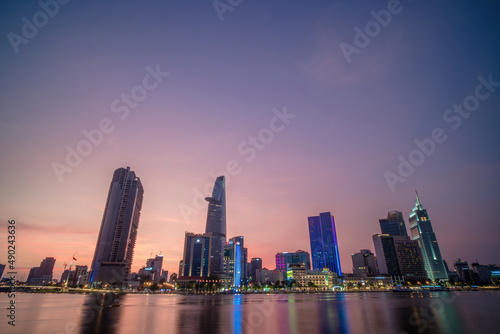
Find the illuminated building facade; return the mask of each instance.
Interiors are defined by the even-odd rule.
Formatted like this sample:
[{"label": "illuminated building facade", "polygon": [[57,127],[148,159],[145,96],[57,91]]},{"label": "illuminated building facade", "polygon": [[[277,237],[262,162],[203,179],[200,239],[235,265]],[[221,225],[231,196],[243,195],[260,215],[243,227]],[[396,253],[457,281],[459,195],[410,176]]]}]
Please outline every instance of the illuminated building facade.
[{"label": "illuminated building facade", "polygon": [[185,242],[184,253],[181,270],[183,271],[178,276],[199,276],[204,277],[209,276],[210,272],[211,258],[210,254],[212,239],[212,233],[197,234],[186,232],[185,237]]},{"label": "illuminated building facade", "polygon": [[448,276],[443,261],[436,237],[432,227],[427,211],[422,207],[417,192],[416,196],[415,205],[409,218],[411,234],[412,239],[418,241],[421,249],[425,268],[428,278],[433,281],[437,281],[448,280]]},{"label": "illuminated building facade", "polygon": [[293,264],[300,263],[304,264],[307,270],[311,270],[311,265],[310,256],[308,252],[301,250],[294,252],[285,252],[277,253],[275,257],[276,261],[276,268],[280,270],[287,270],[289,264]]},{"label": "illuminated building facade", "polygon": [[308,217],[309,232],[311,249],[312,265],[314,270],[321,270],[324,268],[328,268],[338,276],[342,276],[337,239],[334,217],[330,212],[324,212],[317,216]]},{"label": "illuminated building facade", "polygon": [[242,280],[243,276],[242,265],[242,248],[240,242],[236,241],[230,240],[225,247],[224,252],[224,257],[223,266],[225,274],[229,277],[230,281],[230,285],[236,287],[240,287]]}]

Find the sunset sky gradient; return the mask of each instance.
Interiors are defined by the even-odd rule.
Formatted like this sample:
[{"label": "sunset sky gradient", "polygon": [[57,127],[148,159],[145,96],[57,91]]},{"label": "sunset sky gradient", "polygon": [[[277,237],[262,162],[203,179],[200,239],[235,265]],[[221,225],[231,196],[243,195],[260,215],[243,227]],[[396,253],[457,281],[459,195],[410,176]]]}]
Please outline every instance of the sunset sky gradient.
[{"label": "sunset sky gradient", "polygon": [[[310,252],[307,217],[331,210],[335,217],[343,272],[352,272],[351,252],[373,248],[372,235],[380,232],[378,220],[392,210],[403,211],[407,224],[417,188],[424,208],[428,210],[444,258],[450,264],[457,258],[484,263],[500,263],[498,208],[500,201],[500,87],[454,131],[442,118],[446,110],[473,93],[481,76],[500,82],[500,4],[496,2],[401,1],[402,11],[348,63],[339,46],[341,42],[354,44],[354,29],[374,20],[369,11],[386,9],[388,1],[244,1],[220,20],[210,1],[73,1],[59,7],[59,12],[15,53],[7,36],[10,31],[20,35],[24,16],[30,20],[40,9],[36,1],[11,1],[0,4],[1,60],[0,167],[0,263],[7,263],[7,219],[17,220],[17,267],[24,273],[49,255],[57,258],[54,278],[59,279],[63,265],[76,250],[77,264],[91,264],[112,173],[116,168],[130,166],[144,185],[144,201],[132,270],[138,270],[151,254],[164,254],[164,268],[176,273],[183,252],[184,232],[204,232],[207,205],[185,220],[180,208],[193,205],[196,190],[208,195],[205,186],[233,160],[239,163],[242,171],[226,181],[228,238],[242,234],[250,257],[262,257],[265,267],[272,269],[276,252],[302,250]],[[435,128],[443,128],[448,138],[392,193],[384,177],[385,171],[397,172],[399,154],[406,158],[417,148],[413,140],[428,138]],[[65,163],[66,145],[74,148],[85,138],[81,131],[94,129],[107,117],[115,127],[60,183],[53,169],[53,162]],[[142,83],[144,75],[157,66],[170,74],[123,120],[111,109],[112,102]],[[237,148],[269,125],[275,108],[296,116],[249,163]]]}]

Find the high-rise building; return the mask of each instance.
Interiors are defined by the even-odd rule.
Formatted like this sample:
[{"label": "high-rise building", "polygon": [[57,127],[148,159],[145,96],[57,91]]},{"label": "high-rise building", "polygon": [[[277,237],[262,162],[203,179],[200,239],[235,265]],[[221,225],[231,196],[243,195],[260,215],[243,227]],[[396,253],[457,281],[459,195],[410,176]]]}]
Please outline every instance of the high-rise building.
[{"label": "high-rise building", "polygon": [[185,237],[185,242],[183,262],[180,269],[184,271],[178,275],[181,276],[199,276],[206,277],[210,275],[211,261],[210,252],[213,239],[211,233],[197,234],[186,232]]},{"label": "high-rise building", "polygon": [[359,252],[351,255],[352,259],[353,267],[353,275],[372,274],[377,274],[377,268],[374,254],[370,250],[366,249],[363,249]]},{"label": "high-rise building", "polygon": [[225,182],[225,176],[218,176],[215,182],[213,192],[211,197],[206,197],[205,200],[209,203],[205,233],[212,233],[212,242],[210,255],[212,259],[211,262],[210,273],[221,273],[223,270],[223,264],[224,248],[226,241],[226,205]]},{"label": "high-rise building", "polygon": [[85,265],[76,265],[75,267],[75,271],[73,279],[71,285],[73,286],[80,285],[84,284],[82,282],[82,276],[83,276],[87,273],[88,269],[89,268]]},{"label": "high-rise building", "polygon": [[225,247],[224,252],[224,258],[223,265],[224,273],[228,276],[230,280],[231,286],[240,287],[242,282],[243,276],[243,266],[242,245],[238,239],[239,238],[234,238],[229,241]]},{"label": "high-rise building", "polygon": [[277,253],[275,257],[276,261],[276,268],[280,270],[287,270],[290,264],[301,263],[305,265],[306,270],[311,270],[311,265],[310,256],[308,252],[301,250],[294,252],[283,252]]},{"label": "high-rise building", "polygon": [[91,267],[92,272],[90,278],[90,282],[94,284],[101,282],[117,286],[123,285],[128,279],[132,263],[143,200],[143,187],[140,180],[132,170],[128,167],[115,169],[111,182],[96,247],[94,256]]},{"label": "high-rise building", "polygon": [[406,281],[419,281],[424,282],[427,278],[420,249],[418,242],[407,236],[393,236],[386,234],[378,234],[373,236],[374,245],[376,250],[378,270],[380,274],[390,275],[395,282]]},{"label": "high-rise building", "polygon": [[163,255],[157,255],[153,258],[150,258],[146,260],[146,265],[140,269],[138,274],[141,277],[149,275],[151,279],[153,282],[157,282],[161,279],[161,275],[163,262]]},{"label": "high-rise building", "polygon": [[477,278],[477,282],[483,284],[487,284],[491,283],[491,277],[490,272],[487,266],[475,262],[471,264],[474,273]]},{"label": "high-rise building", "polygon": [[3,273],[5,269],[6,265],[2,264],[0,264],[0,281],[3,277]]},{"label": "high-rise building", "polygon": [[407,236],[393,236],[394,244],[401,278],[405,281],[418,281],[422,282],[427,280],[427,276],[424,265],[422,255],[419,244],[416,240],[411,240],[411,238]]},{"label": "high-rise building", "polygon": [[459,278],[462,282],[471,283],[473,283],[472,274],[468,265],[468,261],[464,261],[459,258],[459,259],[455,260],[454,262],[454,266],[457,274]]},{"label": "high-rise building", "polygon": [[342,276],[337,239],[334,217],[330,212],[324,212],[317,216],[308,217],[309,232],[310,238],[312,262],[313,269],[320,270],[327,268],[338,275],[339,277]]},{"label": "high-rise building", "polygon": [[53,274],[53,270],[56,260],[56,259],[52,257],[46,257],[41,263],[39,269],[39,276],[51,276],[51,278]]},{"label": "high-rise building", "polygon": [[377,234],[373,236],[373,240],[376,254],[376,258],[378,270],[380,274],[384,274],[389,275],[394,278],[398,278],[401,274],[400,272],[396,250],[394,245],[394,241],[393,237],[387,234]]},{"label": "high-rise building", "polygon": [[230,239],[229,241],[235,243],[239,243],[241,250],[241,280],[245,282],[246,282],[248,278],[247,271],[248,254],[248,250],[244,245],[244,237],[242,236],[238,236]]},{"label": "high-rise building", "polygon": [[493,283],[497,284],[500,283],[500,265],[492,264],[491,264],[486,265],[486,266],[490,272],[490,278],[492,282]]},{"label": "high-rise building", "polygon": [[257,281],[257,277],[256,274],[257,270],[263,269],[262,260],[261,258],[252,258],[251,261],[251,273],[250,275],[252,279],[252,281]]},{"label": "high-rise building", "polygon": [[392,236],[408,236],[407,230],[405,224],[402,212],[396,211],[389,211],[386,219],[379,219],[381,230],[381,234],[388,234]]},{"label": "high-rise building", "polygon": [[180,260],[179,263],[178,277],[184,276],[184,260]]},{"label": "high-rise building", "polygon": [[39,267],[32,267],[29,272],[26,282],[27,284],[31,284],[32,279],[35,278],[36,274],[39,269]]},{"label": "high-rise building", "polygon": [[448,276],[446,271],[436,237],[430,220],[427,211],[422,207],[417,192],[416,194],[415,205],[409,217],[411,235],[412,239],[418,241],[421,249],[425,268],[428,278],[433,281],[448,280]]},{"label": "high-rise building", "polygon": [[56,259],[52,257],[48,257],[41,261],[40,267],[35,267],[31,269],[28,276],[27,283],[31,285],[43,285],[51,282],[53,277],[53,270],[56,260]]}]

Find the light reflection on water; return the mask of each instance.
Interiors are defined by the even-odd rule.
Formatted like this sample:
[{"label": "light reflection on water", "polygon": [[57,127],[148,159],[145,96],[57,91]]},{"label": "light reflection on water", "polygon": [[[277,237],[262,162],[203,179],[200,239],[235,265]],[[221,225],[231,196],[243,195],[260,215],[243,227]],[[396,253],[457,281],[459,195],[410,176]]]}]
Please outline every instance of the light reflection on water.
[{"label": "light reflection on water", "polygon": [[121,307],[108,307],[113,300],[112,295],[16,294],[17,315],[16,328],[9,326],[4,319],[0,325],[0,333],[50,333],[54,334],[145,333],[295,333],[300,334],[331,333],[494,333],[500,328],[500,321],[497,315],[500,304],[500,292],[441,292],[421,294],[361,293],[262,295],[214,295],[210,296],[158,295],[124,295],[120,297]]}]

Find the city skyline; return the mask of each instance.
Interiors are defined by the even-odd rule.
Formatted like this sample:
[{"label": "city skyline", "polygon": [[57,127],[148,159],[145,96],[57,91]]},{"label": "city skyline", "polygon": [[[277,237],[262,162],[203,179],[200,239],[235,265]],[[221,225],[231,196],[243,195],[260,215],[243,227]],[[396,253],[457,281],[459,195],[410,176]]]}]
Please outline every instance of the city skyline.
[{"label": "city skyline", "polygon": [[[276,1],[264,3],[246,2],[226,13],[222,22],[211,2],[120,1],[67,3],[16,53],[6,35],[23,33],[23,16],[30,20],[43,9],[34,1],[2,2],[3,41],[0,45],[2,79],[0,130],[0,221],[17,220],[18,268],[25,275],[45,257],[57,258],[53,276],[60,277],[64,262],[77,250],[77,264],[91,265],[112,172],[119,166],[131,166],[146,187],[146,191],[132,270],[136,272],[151,254],[165,254],[164,268],[175,273],[182,255],[184,231],[203,232],[206,224],[207,201],[217,176],[226,175],[228,236],[244,235],[249,257],[261,257],[264,267],[272,266],[276,252],[310,249],[305,218],[329,210],[335,215],[342,268],[351,268],[350,254],[367,248],[374,252],[371,236],[379,231],[379,219],[395,209],[402,212],[406,221],[411,213],[414,189],[418,189],[432,220],[443,258],[450,263],[457,258],[484,263],[500,263],[497,237],[500,233],[495,214],[500,199],[498,109],[500,102],[500,36],[498,26],[499,3],[488,1],[466,3],[401,1],[400,12],[361,48],[362,37],[355,35],[376,20],[372,14],[387,10],[387,1],[333,2]],[[347,58],[340,45],[354,45],[360,51]],[[392,189],[384,175],[388,171],[396,176]],[[6,249],[6,240],[1,239],[0,248]]]},{"label": "city skyline", "polygon": [[[204,199],[208,202],[207,209],[207,213],[206,230],[211,229],[215,230],[220,229],[226,229],[226,219],[221,217],[226,215],[221,215],[225,210],[225,206],[221,206],[220,203],[225,203],[225,181],[223,176],[218,176],[215,180],[213,191],[211,196],[208,196]],[[396,210],[392,210],[387,213],[388,219],[378,219],[379,223],[379,228],[383,230],[389,228],[384,222],[388,220],[391,221],[391,217],[393,222],[398,222],[398,228],[392,227],[390,228],[395,232],[394,236],[400,235],[399,229],[406,232],[406,224],[402,212]],[[140,185],[141,190],[140,195],[141,208],[142,206],[142,185],[139,178],[135,177],[135,173],[127,166],[126,168],[121,167],[115,170],[112,181],[110,186],[109,191],[108,197],[112,195],[112,191],[114,182],[118,181],[122,182],[129,177],[127,176],[129,172],[132,174],[132,179],[137,180]],[[415,223],[411,224],[410,222],[412,218],[417,215],[425,216],[430,224],[430,220],[428,217],[427,211],[423,209],[419,199],[418,194],[415,189],[416,197],[415,204],[410,215],[410,219],[408,223],[409,227],[414,226],[413,231],[414,234],[416,230]],[[185,233],[186,241],[189,235],[191,236],[190,239],[194,238],[194,239],[202,237],[205,238],[209,238],[210,247],[212,247],[213,240],[213,234],[218,232],[207,232],[198,234],[186,231]],[[278,267],[274,264],[276,264],[278,254],[286,254],[287,252],[280,251],[272,258],[276,263],[269,265],[263,265],[263,269],[265,267],[271,269],[275,269],[272,267]],[[131,273],[133,272],[137,272],[140,270],[135,270],[136,266],[138,269],[141,265],[136,263],[132,263],[133,265],[132,269],[127,270]],[[309,221],[312,218],[320,218],[322,215],[327,214],[331,215],[332,222],[335,219],[331,213],[327,212],[319,215],[321,216],[313,217],[309,217]],[[29,270],[33,271],[34,267],[30,268],[21,268],[21,277],[25,276],[24,275],[24,271]],[[109,201],[109,197],[106,203],[105,210],[102,224],[104,224],[104,218],[106,215],[106,210]],[[60,272],[56,269],[54,269],[54,279]],[[207,270],[205,274],[211,273],[210,272],[211,265],[204,270]],[[98,245],[99,241],[101,232],[99,229],[98,238]],[[171,268],[176,268],[180,269],[177,262],[177,268],[174,264]],[[62,275],[64,272],[64,268],[62,268],[60,274]],[[213,196],[214,196],[223,200],[216,200]],[[183,248],[182,254],[185,254],[186,250]],[[235,237],[230,239],[233,240],[237,238],[243,238],[241,237]],[[218,204],[214,209],[214,206],[209,207],[214,204]],[[376,246],[372,249],[376,252]],[[87,265],[81,262],[80,262],[80,265]],[[335,223],[333,223],[334,229],[336,228]],[[185,264],[181,261],[182,267]],[[400,222],[405,223],[401,226]],[[214,256],[212,256],[211,263],[213,260]],[[372,239],[375,240],[375,234]],[[224,245],[229,244],[226,241]],[[479,261],[485,264],[487,262]],[[296,252],[304,252],[300,250]],[[74,256],[72,260],[76,260]],[[349,261],[345,260],[346,264]],[[347,273],[353,270],[348,270]],[[95,251],[97,253],[97,246]],[[181,260],[183,259],[183,256],[181,256]],[[125,173],[125,176],[121,175]],[[401,219],[402,215],[403,217],[402,221]],[[370,250],[372,248],[366,248]],[[92,270],[89,272],[92,274]],[[418,240],[416,239],[410,239],[413,240]],[[345,267],[348,268],[353,268],[351,267]],[[224,236],[225,240],[227,238]],[[443,264],[444,269],[445,264]],[[137,229],[134,231],[137,232]],[[336,231],[333,233],[336,234]],[[310,236],[307,238],[310,239]],[[186,243],[183,245],[186,246]],[[207,255],[209,254],[207,251]],[[178,273],[181,277],[180,273]],[[224,222],[221,224],[219,223]],[[432,231],[432,225],[431,228]],[[457,257],[459,259],[461,258]]]}]

